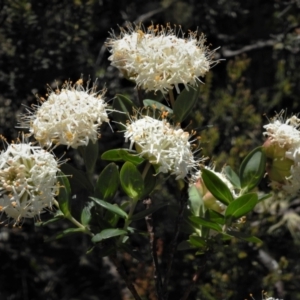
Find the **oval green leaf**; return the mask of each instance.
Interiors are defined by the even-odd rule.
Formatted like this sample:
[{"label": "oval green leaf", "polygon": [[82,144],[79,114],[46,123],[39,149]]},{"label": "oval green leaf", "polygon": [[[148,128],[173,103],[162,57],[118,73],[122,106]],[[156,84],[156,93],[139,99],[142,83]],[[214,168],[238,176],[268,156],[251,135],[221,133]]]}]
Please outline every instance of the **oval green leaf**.
[{"label": "oval green leaf", "polygon": [[234,172],[230,166],[226,166],[224,169],[225,175],[226,173],[226,178],[230,181],[235,188],[240,189],[241,187],[240,179],[239,179],[238,175]]},{"label": "oval green leaf", "polygon": [[130,153],[130,150],[122,149],[114,149],[106,151],[102,154],[101,159],[105,160],[116,161],[128,161],[136,165],[137,165],[141,164],[144,160],[144,159],[140,157],[134,152]]},{"label": "oval green leaf", "polygon": [[125,230],[114,228],[112,229],[105,229],[101,231],[101,232],[97,234],[92,238],[92,242],[96,243],[101,241],[105,239],[107,239],[118,236],[123,235],[127,233],[127,231]]},{"label": "oval green leaf", "polygon": [[257,148],[250,152],[247,156],[243,161],[240,167],[240,172],[241,187],[247,191],[248,191],[256,187],[264,175],[265,174],[266,162],[266,158],[265,154],[262,150],[262,147],[257,147]]},{"label": "oval green leaf", "polygon": [[100,174],[97,181],[95,188],[94,195],[97,198],[103,199],[106,201],[111,201],[114,197],[114,196],[118,189],[119,185],[119,173],[118,166],[114,163],[110,163],[110,164],[106,166]]},{"label": "oval green leaf", "polygon": [[94,203],[92,202],[88,202],[84,205],[86,206],[82,209],[81,216],[81,221],[82,225],[86,226],[87,225],[89,224],[92,218],[91,210],[94,206]]},{"label": "oval green leaf", "polygon": [[248,193],[250,194],[246,194],[239,197],[229,204],[225,212],[225,219],[229,221],[237,219],[245,215],[249,212],[253,210],[258,201],[258,197],[256,193]]},{"label": "oval green leaf", "polygon": [[202,178],[207,188],[215,198],[224,204],[227,205],[233,201],[234,199],[231,192],[227,186],[219,177],[209,170],[205,169],[201,169],[202,174]]},{"label": "oval green leaf", "polygon": [[138,170],[135,165],[129,162],[126,162],[122,167],[120,173],[120,179],[121,185],[124,191],[130,198],[135,200],[136,201],[143,195],[144,191],[144,182],[141,174]]},{"label": "oval green leaf", "polygon": [[203,201],[202,197],[198,191],[198,189],[193,185],[191,185],[188,190],[188,197],[189,195],[188,201],[191,213],[195,216],[199,216],[203,214],[205,210],[204,202]]},{"label": "oval green leaf", "polygon": [[204,219],[204,218],[194,216],[190,216],[189,219],[196,223],[198,225],[204,226],[204,227],[212,229],[217,231],[218,232],[222,232],[222,229],[220,225],[212,221]]},{"label": "oval green leaf", "polygon": [[129,218],[128,217],[127,213],[121,209],[121,208],[116,205],[118,204],[113,205],[105,201],[92,197],[90,197],[94,202],[106,209],[116,214],[125,219]]}]

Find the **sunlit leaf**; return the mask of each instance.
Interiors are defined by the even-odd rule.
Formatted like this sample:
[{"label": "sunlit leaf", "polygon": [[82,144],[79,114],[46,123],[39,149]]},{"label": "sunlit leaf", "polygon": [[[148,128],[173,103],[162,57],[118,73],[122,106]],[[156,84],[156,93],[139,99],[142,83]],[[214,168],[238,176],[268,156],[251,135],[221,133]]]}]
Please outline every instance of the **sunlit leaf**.
[{"label": "sunlit leaf", "polygon": [[116,161],[127,161],[137,165],[141,164],[144,160],[144,159],[140,157],[135,153],[130,153],[129,150],[123,149],[111,149],[113,150],[109,150],[102,154],[101,159],[105,160]]},{"label": "sunlit leaf", "polygon": [[99,233],[94,236],[93,235],[92,242],[96,243],[101,241],[105,239],[107,239],[118,236],[122,235],[127,233],[127,231],[122,229],[115,228],[111,229],[105,229],[103,230]]},{"label": "sunlit leaf", "polygon": [[246,194],[239,197],[229,204],[225,212],[225,216],[226,220],[232,220],[237,219],[245,215],[249,212],[253,210],[258,201],[258,197],[256,193],[248,193],[250,194]]},{"label": "sunlit leaf", "polygon": [[191,185],[188,190],[188,194],[189,196],[188,201],[191,213],[195,216],[199,216],[204,213],[205,208],[204,207],[204,203],[202,197],[195,186],[193,185]]},{"label": "sunlit leaf", "polygon": [[116,214],[125,219],[128,217],[127,213],[121,209],[121,208],[117,206],[117,204],[114,205],[102,200],[92,197],[90,197],[94,202],[108,210]]},{"label": "sunlit leaf", "polygon": [[207,169],[203,169],[201,170],[202,174],[202,178],[204,182],[204,183],[207,188],[215,198],[224,204],[227,205],[234,200],[231,192],[225,183],[216,175],[211,171]]},{"label": "sunlit leaf", "polygon": [[132,199],[136,200],[136,201],[143,195],[144,191],[144,182],[140,172],[138,170],[135,165],[129,162],[126,162],[122,167],[120,173],[120,179],[121,185],[125,193]]},{"label": "sunlit leaf", "polygon": [[240,189],[241,187],[240,179],[239,179],[238,175],[234,172],[230,166],[226,166],[224,169],[225,175],[226,173],[226,178],[231,182],[234,187]]},{"label": "sunlit leaf", "polygon": [[248,191],[252,189],[257,186],[260,181],[265,173],[266,163],[266,157],[263,151],[262,152],[262,147],[258,147],[248,154],[246,158],[243,161],[240,167],[240,174],[241,186],[242,188],[247,190]]}]

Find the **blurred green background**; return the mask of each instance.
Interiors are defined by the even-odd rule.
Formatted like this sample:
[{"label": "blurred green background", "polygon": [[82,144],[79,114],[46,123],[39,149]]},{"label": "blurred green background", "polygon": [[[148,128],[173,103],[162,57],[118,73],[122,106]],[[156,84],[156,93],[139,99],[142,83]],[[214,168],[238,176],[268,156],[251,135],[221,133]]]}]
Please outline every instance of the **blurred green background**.
[{"label": "blurred green background", "polygon": [[[19,114],[25,112],[25,107],[36,103],[35,94],[46,95],[47,84],[53,87],[68,79],[75,81],[83,75],[83,79],[98,78],[99,90],[105,85],[108,91],[106,95],[107,100],[112,100],[116,93],[124,93],[135,99],[134,85],[126,81],[115,68],[111,67],[107,59],[109,54],[104,45],[110,31],[119,32],[118,26],[124,25],[126,21],[144,23],[146,27],[152,23],[181,25],[185,33],[189,30],[203,32],[211,49],[221,47],[216,53],[216,59],[225,59],[210,71],[204,79],[199,103],[191,121],[198,127],[213,126],[201,131],[202,153],[215,163],[218,171],[225,163],[236,169],[249,151],[263,142],[262,127],[277,112],[286,109],[288,115],[300,112],[300,71],[300,2],[296,0],[201,0],[174,1],[170,0],[155,1],[62,0],[34,1],[24,0],[1,0],[0,5],[0,131],[9,141],[18,136],[19,129],[15,128]],[[37,228],[30,222],[25,222],[22,229],[2,226],[0,230],[0,299],[15,300],[60,299],[64,300],[131,299],[117,273],[108,260],[101,260],[95,251],[87,255],[90,243],[86,237],[76,236],[46,244],[42,240],[68,224],[51,225],[45,228]],[[281,216],[257,213],[249,217],[248,228],[265,242],[262,247],[235,240],[208,255],[206,266],[190,299],[214,300],[221,299],[241,300],[247,298],[251,292],[256,299],[261,299],[262,290],[268,291],[268,295],[293,300],[300,299],[300,252],[298,239],[299,223],[294,224],[294,237],[284,225],[271,233],[267,232],[269,227],[279,221]],[[151,286],[152,270],[144,240],[137,240],[135,247],[145,259],[139,263],[124,255],[123,260],[144,299],[156,299]],[[179,299],[190,282],[195,266],[202,263],[203,258],[196,257],[191,253],[182,253],[177,254],[170,289],[170,299]],[[174,228],[166,212],[158,212],[155,219],[160,229],[160,254],[162,259],[168,255],[168,245]],[[107,143],[111,146],[122,145],[121,135],[117,140],[111,140],[111,131],[108,127],[103,129],[100,145]],[[172,196],[172,185],[155,196],[161,199]],[[287,209],[297,213],[300,208],[298,201],[294,199]],[[268,189],[266,179],[260,187],[264,192]]]}]

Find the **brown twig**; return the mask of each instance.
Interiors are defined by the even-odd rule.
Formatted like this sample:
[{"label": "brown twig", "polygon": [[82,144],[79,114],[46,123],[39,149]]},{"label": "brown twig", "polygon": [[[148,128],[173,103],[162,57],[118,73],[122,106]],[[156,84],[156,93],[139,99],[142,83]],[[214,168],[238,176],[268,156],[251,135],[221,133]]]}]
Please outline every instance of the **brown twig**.
[{"label": "brown twig", "polygon": [[129,289],[135,300],[141,300],[134,286],[128,276],[126,271],[124,267],[118,260],[116,256],[117,255],[111,255],[110,258],[116,267],[118,272],[122,278],[124,280],[127,287]]},{"label": "brown twig", "polygon": [[188,185],[189,184],[185,183],[185,186],[182,191],[180,202],[180,206],[177,218],[176,220],[174,237],[172,242],[171,243],[171,247],[169,255],[169,259],[167,264],[167,268],[165,278],[163,285],[163,289],[165,297],[165,299],[168,299],[168,291],[167,291],[170,278],[171,274],[171,271],[173,263],[175,253],[177,248],[178,240],[179,233],[182,222],[184,212],[188,198],[187,197],[187,193]]},{"label": "brown twig", "polygon": [[[157,297],[158,299],[163,300],[164,296],[162,286],[162,279],[159,268],[157,253],[157,248],[156,239],[154,231],[154,227],[153,223],[152,214],[149,214],[149,215],[145,217],[147,228],[149,235],[149,239],[151,251],[152,261],[154,270],[154,274],[155,286]],[[151,198],[147,198],[142,202],[146,205],[146,209],[150,208],[152,204],[152,202]]]}]

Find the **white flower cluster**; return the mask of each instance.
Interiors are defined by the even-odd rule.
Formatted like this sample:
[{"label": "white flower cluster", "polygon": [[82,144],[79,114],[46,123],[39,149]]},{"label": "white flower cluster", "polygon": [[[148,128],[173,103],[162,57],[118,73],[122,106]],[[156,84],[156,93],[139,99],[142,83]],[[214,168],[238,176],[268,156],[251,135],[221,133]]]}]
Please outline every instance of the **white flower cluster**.
[{"label": "white flower cluster", "polygon": [[130,150],[135,143],[135,147],[140,156],[149,159],[150,163],[159,166],[158,173],[160,172],[165,173],[170,172],[176,176],[176,179],[184,178],[188,174],[190,174],[193,169],[197,167],[198,163],[195,159],[191,149],[192,147],[190,140],[190,134],[184,131],[180,128],[176,128],[169,124],[165,119],[161,120],[158,120],[148,116],[141,116],[140,118],[127,124],[125,134],[126,141],[130,140]]},{"label": "white flower cluster", "polygon": [[113,32],[107,43],[107,46],[112,55],[109,58],[114,66],[120,69],[127,77],[136,82],[137,87],[150,91],[159,91],[166,93],[175,86],[179,93],[178,83],[183,83],[187,89],[190,86],[197,86],[200,81],[198,77],[204,76],[215,62],[212,59],[213,51],[211,51],[204,45],[206,40],[203,34],[197,39],[197,32],[189,32],[188,37],[184,39],[184,35],[181,31],[182,38],[179,38],[175,31],[168,24],[167,27],[159,26],[151,26],[146,30],[141,26],[132,27],[129,23],[127,29],[121,28],[121,34],[118,38]]},{"label": "white flower cluster", "polygon": [[66,82],[61,90],[51,91],[47,100],[42,102],[41,106],[34,106],[34,112],[23,117],[25,121],[22,126],[29,129],[31,134],[33,134],[36,140],[43,146],[49,147],[53,144],[60,144],[75,148],[79,146],[86,146],[90,139],[94,144],[99,136],[98,127],[104,122],[109,121],[106,109],[106,104],[103,99],[103,94],[99,95],[95,90],[95,85],[90,89],[85,89],[82,85],[82,80],[78,80],[73,86],[71,82]]},{"label": "white flower cluster", "polygon": [[14,219],[16,224],[20,222],[24,218],[29,218],[38,217],[46,207],[52,208],[54,197],[58,190],[57,181],[58,162],[51,153],[44,150],[39,147],[24,143],[19,144],[12,144],[0,153],[0,211],[5,212],[7,216]]},{"label": "white flower cluster", "polygon": [[[299,193],[300,189],[300,132],[298,129],[300,125],[300,119],[295,116],[293,116],[285,121],[282,115],[284,113],[282,112],[277,116],[268,124],[263,127],[267,130],[263,134],[267,137],[271,147],[273,147],[273,152],[272,157],[274,166],[277,163],[282,170],[288,165],[289,169],[289,174],[283,178],[282,189],[287,193],[292,196],[294,196]],[[290,167],[287,162],[284,162],[284,158],[290,160]],[[280,166],[280,159],[283,163]]]}]

